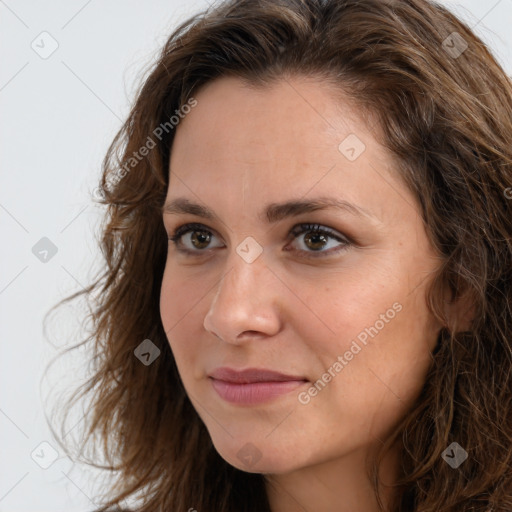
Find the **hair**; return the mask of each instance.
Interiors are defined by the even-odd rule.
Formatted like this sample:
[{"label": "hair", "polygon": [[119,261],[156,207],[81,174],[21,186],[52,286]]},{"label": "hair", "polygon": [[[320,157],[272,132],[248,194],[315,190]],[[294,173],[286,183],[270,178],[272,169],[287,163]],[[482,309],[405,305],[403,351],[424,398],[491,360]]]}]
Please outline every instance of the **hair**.
[{"label": "hair", "polygon": [[[512,82],[483,42],[445,7],[426,0],[230,0],[190,18],[173,31],[140,88],[127,119],[110,146],[103,163],[101,186],[105,210],[99,243],[105,263],[93,283],[60,303],[97,292],[101,300],[90,312],[94,333],[77,346],[88,345],[94,353],[90,378],[76,391],[69,405],[87,396],[91,401],[83,440],[100,450],[114,479],[102,512],[124,504],[127,498],[141,496],[140,512],[196,509],[200,512],[270,512],[264,475],[240,471],[220,457],[183,387],[160,317],[159,298],[168,245],[161,212],[169,182],[169,161],[175,129],[168,122],[206,84],[225,75],[239,78],[249,85],[264,87],[290,76],[311,77],[335,87],[357,105],[362,115],[375,118],[385,147],[396,161],[396,170],[417,199],[428,237],[440,256],[440,265],[429,284],[426,299],[429,310],[443,324],[422,393],[383,447],[383,453],[396,441],[400,447],[401,475],[394,488],[393,512],[512,511],[512,143]],[[469,327],[447,315],[442,293],[448,288],[454,304],[464,300],[470,305],[471,319]],[[149,338],[162,353],[149,367],[133,356],[135,348]],[[455,470],[442,459],[443,451],[454,441],[467,451],[468,459]],[[369,473],[380,507],[378,459]],[[135,155],[151,141],[153,146],[144,157]]]}]

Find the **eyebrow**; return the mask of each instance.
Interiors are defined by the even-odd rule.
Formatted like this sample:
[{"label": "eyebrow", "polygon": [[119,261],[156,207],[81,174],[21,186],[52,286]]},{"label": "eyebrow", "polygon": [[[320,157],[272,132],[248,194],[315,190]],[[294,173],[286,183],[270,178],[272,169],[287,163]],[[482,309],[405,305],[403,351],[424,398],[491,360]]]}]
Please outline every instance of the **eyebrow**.
[{"label": "eyebrow", "polygon": [[[376,220],[376,217],[361,207],[341,199],[329,197],[320,197],[310,200],[294,199],[281,203],[271,203],[257,216],[261,220],[265,219],[270,224],[275,223],[284,219],[319,210],[334,209],[350,214],[357,217],[364,217]],[[210,209],[206,206],[194,203],[186,198],[181,197],[165,203],[162,209],[162,214],[176,215],[181,214],[189,214],[197,216],[213,221],[221,222],[220,218]]]}]

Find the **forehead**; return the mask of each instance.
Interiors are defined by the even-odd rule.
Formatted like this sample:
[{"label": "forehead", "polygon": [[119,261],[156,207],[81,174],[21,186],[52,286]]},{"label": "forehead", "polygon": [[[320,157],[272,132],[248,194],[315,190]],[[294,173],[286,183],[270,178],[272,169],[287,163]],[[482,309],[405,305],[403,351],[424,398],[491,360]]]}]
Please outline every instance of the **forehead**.
[{"label": "forehead", "polygon": [[311,78],[284,78],[269,85],[253,87],[234,77],[224,77],[207,84],[194,96],[198,104],[179,122],[171,152],[169,198],[186,196],[193,202],[209,203],[221,201],[228,208],[239,209],[241,203],[280,202],[284,199],[311,196],[332,196],[358,204],[380,217],[383,209],[380,202],[396,198],[398,184],[390,184],[389,170],[393,165],[391,156],[375,138],[373,131],[369,130],[354,104],[330,86]]},{"label": "forehead", "polygon": [[284,75],[277,78],[272,78],[265,82],[252,82],[248,79],[244,79],[233,76],[226,76],[220,77],[201,86],[196,94],[196,98],[220,102],[226,108],[226,112],[233,109],[239,111],[245,108],[249,110],[266,103],[272,103],[274,108],[265,114],[282,113],[288,110],[302,110],[307,108],[318,115],[323,115],[317,109],[326,99],[330,102],[347,103],[347,108],[344,112],[357,107],[352,99],[344,93],[341,87],[334,87],[334,80],[319,76],[289,75]]},{"label": "forehead", "polygon": [[223,77],[207,84],[195,95],[197,106],[179,122],[175,136],[171,153],[171,168],[180,168],[199,161],[221,164],[256,163],[267,168],[279,163],[282,172],[284,162],[287,169],[307,166],[310,161],[330,160],[334,163],[339,157],[339,143],[352,134],[353,140],[364,139],[366,148],[373,143],[373,138],[350,100],[317,79],[303,77],[283,78],[268,85],[255,87],[235,77]]}]

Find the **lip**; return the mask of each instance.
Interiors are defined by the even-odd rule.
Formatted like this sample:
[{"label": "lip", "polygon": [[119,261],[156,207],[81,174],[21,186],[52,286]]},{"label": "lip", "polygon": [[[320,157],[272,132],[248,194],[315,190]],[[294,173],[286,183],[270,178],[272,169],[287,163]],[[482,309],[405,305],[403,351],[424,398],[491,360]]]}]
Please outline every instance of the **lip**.
[{"label": "lip", "polygon": [[264,382],[306,381],[307,379],[303,376],[299,376],[289,375],[278,372],[272,370],[255,368],[250,368],[242,370],[237,370],[227,367],[221,367],[212,371],[209,376],[216,380],[239,384],[246,384]]},{"label": "lip", "polygon": [[242,404],[248,405],[266,402],[288,393],[296,389],[308,381],[302,376],[292,376],[266,369],[251,368],[242,370],[235,370],[231,368],[224,367],[216,369],[208,375],[213,387],[220,397],[231,403]]}]

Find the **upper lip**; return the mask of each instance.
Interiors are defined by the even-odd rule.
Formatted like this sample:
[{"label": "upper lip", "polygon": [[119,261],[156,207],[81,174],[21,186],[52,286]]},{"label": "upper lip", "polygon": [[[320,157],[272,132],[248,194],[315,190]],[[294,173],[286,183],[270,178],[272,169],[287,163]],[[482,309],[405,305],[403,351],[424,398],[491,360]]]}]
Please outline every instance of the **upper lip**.
[{"label": "upper lip", "polygon": [[278,372],[266,369],[252,368],[241,370],[237,370],[227,367],[222,367],[214,370],[208,375],[217,380],[235,383],[275,382],[294,381],[299,381],[306,380],[305,377],[288,375]]}]

